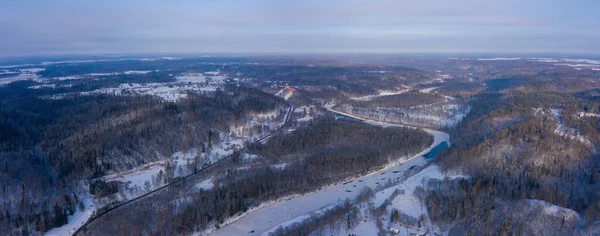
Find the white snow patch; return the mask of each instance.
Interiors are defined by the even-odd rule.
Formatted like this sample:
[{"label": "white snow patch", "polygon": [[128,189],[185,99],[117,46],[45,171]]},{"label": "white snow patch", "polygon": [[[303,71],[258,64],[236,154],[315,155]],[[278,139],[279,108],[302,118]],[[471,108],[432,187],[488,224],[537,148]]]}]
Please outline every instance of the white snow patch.
[{"label": "white snow patch", "polygon": [[[131,71],[126,71],[123,73],[127,75],[134,74],[147,74],[151,72],[155,72],[154,71],[148,70],[139,71],[133,70],[129,70]],[[156,71],[158,71],[157,69]]]},{"label": "white snow patch", "polygon": [[8,84],[13,82],[20,81],[31,80],[35,81],[39,81],[39,76],[35,74],[29,74],[24,73],[14,76],[2,78],[0,78],[0,86]]},{"label": "white snow patch", "polygon": [[427,88],[419,90],[419,92],[424,93],[429,93],[433,91],[434,90],[438,89],[440,87],[430,87],[432,88]]},{"label": "white snow patch", "polygon": [[565,58],[560,60],[562,60],[562,61],[575,63],[579,63],[594,64],[600,65],[600,60],[582,59],[573,59]]},{"label": "white snow patch", "polygon": [[477,60],[482,61],[512,61],[522,59],[518,57],[506,58],[508,57],[498,57],[496,58],[480,58]]},{"label": "white snow patch", "polygon": [[378,92],[378,94],[372,95],[368,95],[360,97],[356,97],[350,98],[351,100],[362,101],[368,101],[374,98],[378,97],[394,95],[398,95],[409,91],[409,89],[405,89],[405,90],[392,91],[384,90]]},{"label": "white snow patch", "polygon": [[542,200],[530,199],[525,200],[530,204],[534,206],[539,206],[543,208],[543,213],[548,215],[559,216],[563,216],[568,220],[578,220],[579,218],[579,214],[575,211],[571,209],[552,204]]},{"label": "white snow patch", "polygon": [[46,68],[29,68],[27,69],[21,69],[19,70],[23,73],[36,73],[42,71],[46,70],[44,69]]},{"label": "white snow patch", "polygon": [[42,84],[40,85],[36,85],[28,87],[30,89],[34,89],[49,88],[55,88],[56,86],[56,84]]},{"label": "white snow patch", "polygon": [[137,187],[144,189],[145,182],[149,182],[152,183],[152,177],[157,175],[162,169],[164,173],[165,161],[158,161],[156,162],[150,163],[127,171],[115,174],[105,176],[101,177],[105,182],[119,181],[124,183],[131,188],[138,186]]},{"label": "white snow patch", "polygon": [[36,66],[36,64],[21,64],[17,65],[10,65],[0,66],[0,68],[7,69],[15,68],[19,67],[32,66]]},{"label": "white snow patch", "polygon": [[70,236],[89,219],[95,210],[96,209],[93,202],[92,198],[80,198],[86,208],[82,211],[79,210],[79,207],[75,207],[77,211],[72,215],[68,217],[68,223],[60,227],[54,228],[44,234],[50,236]]},{"label": "white snow patch", "polygon": [[566,126],[562,124],[562,122],[560,118],[560,109],[551,109],[551,112],[558,125],[556,129],[555,128],[554,133],[560,136],[565,136],[571,138],[569,139],[574,139],[586,144],[591,144],[590,141],[585,139],[581,134],[579,130],[572,128]]},{"label": "white snow patch", "polygon": [[318,210],[309,214],[303,215],[292,219],[280,224],[275,226],[261,234],[261,236],[268,236],[269,234],[274,232],[280,227],[284,228],[289,227],[296,223],[300,223],[314,216],[315,217],[321,215],[328,210],[332,208],[332,206],[327,206],[320,209]]},{"label": "white snow patch", "polygon": [[213,178],[212,177],[210,178],[205,180],[195,185],[196,188],[198,189],[209,190],[213,188],[214,186],[213,182]]},{"label": "white snow patch", "polygon": [[376,225],[375,222],[376,221],[369,220],[358,225],[350,231],[354,234],[357,235],[379,235],[379,230]]},{"label": "white snow patch", "polygon": [[216,76],[220,74],[220,72],[218,71],[211,71],[207,72],[204,72],[205,75],[214,76]]},{"label": "white snow patch", "polygon": [[312,117],[309,116],[309,117],[298,118],[297,121],[300,122],[308,122],[312,120],[314,118]]},{"label": "white snow patch", "polygon": [[554,63],[559,62],[559,60],[552,58],[530,58],[530,60],[539,62]]},{"label": "white snow patch", "polygon": [[206,76],[199,74],[189,74],[185,75],[179,76],[174,77],[178,80],[176,81],[183,82],[200,83],[204,83],[208,80],[206,80]]},{"label": "white snow patch", "polygon": [[[578,67],[591,67],[596,68],[600,67],[600,65],[594,64],[576,64],[562,63],[558,63],[554,65],[567,66],[572,67],[576,67],[576,70]],[[580,69],[582,68],[578,68]]]}]

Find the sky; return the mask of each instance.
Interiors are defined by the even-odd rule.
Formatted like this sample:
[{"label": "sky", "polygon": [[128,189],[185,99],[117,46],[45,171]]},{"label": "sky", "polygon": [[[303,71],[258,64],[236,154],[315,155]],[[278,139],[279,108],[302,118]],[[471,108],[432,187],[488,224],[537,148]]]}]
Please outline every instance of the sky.
[{"label": "sky", "polygon": [[600,0],[380,0],[359,1],[351,0],[169,0],[1,0],[0,5],[0,56],[91,54],[164,53],[207,53],[214,52],[237,53],[488,53],[567,53],[600,54]]}]

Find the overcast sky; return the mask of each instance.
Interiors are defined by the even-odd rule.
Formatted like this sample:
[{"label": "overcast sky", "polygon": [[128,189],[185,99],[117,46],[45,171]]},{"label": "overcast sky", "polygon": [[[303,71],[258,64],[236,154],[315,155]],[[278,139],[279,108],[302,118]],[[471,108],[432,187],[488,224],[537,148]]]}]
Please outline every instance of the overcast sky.
[{"label": "overcast sky", "polygon": [[96,0],[0,0],[0,56],[56,54],[155,53],[236,52],[374,52],[397,53],[432,52],[452,53],[457,52],[499,52],[600,53],[600,0],[399,0],[391,1],[373,0],[365,1],[343,0],[251,0],[245,1],[223,0]]}]

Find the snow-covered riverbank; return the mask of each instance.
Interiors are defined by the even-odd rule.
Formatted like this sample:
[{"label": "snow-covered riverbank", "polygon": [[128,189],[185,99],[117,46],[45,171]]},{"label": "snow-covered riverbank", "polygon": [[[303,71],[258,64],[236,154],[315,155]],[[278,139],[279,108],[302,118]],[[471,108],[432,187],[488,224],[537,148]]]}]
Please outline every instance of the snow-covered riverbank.
[{"label": "snow-covered riverbank", "polygon": [[[415,156],[402,159],[400,162],[390,165],[383,169],[355,179],[350,182],[341,183],[314,192],[289,199],[275,202],[258,209],[251,210],[237,220],[217,230],[209,233],[212,235],[243,235],[251,233],[257,235],[268,231],[281,224],[326,207],[341,203],[346,199],[353,199],[357,197],[361,189],[368,186],[373,189],[380,189],[388,180],[398,180],[408,170],[415,166],[423,166],[429,161],[423,157],[435,147],[443,142],[449,142],[449,135],[443,132],[427,129],[424,130],[429,133],[434,137],[434,141],[432,145]],[[371,120],[358,117],[352,117],[373,125],[392,126],[400,126],[402,125],[393,124]]]}]

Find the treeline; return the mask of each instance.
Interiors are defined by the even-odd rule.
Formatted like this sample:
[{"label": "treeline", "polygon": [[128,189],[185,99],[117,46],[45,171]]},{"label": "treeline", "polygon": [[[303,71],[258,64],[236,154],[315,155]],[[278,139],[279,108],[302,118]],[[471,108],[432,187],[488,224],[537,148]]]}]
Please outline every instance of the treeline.
[{"label": "treeline", "polygon": [[333,64],[329,65],[313,66],[307,64],[289,65],[268,65],[240,66],[239,71],[246,76],[259,79],[261,81],[283,81],[288,82],[293,86],[308,86],[329,87],[347,93],[357,95],[363,95],[374,94],[381,90],[395,90],[403,84],[409,85],[428,80],[432,76],[430,73],[413,68],[390,66],[350,66],[341,64],[337,65]]},{"label": "treeline", "polygon": [[450,83],[446,83],[440,84],[440,87],[436,91],[442,94],[452,97],[460,99],[466,100],[486,90],[485,86],[478,82],[454,82]]},{"label": "treeline", "polygon": [[433,180],[428,183],[427,196],[425,200],[429,217],[438,227],[442,227],[449,231],[449,235],[571,235],[582,234],[580,227],[581,223],[576,213],[569,210],[555,210],[549,211],[545,209],[548,205],[529,200],[516,201],[509,198],[498,198],[493,191],[499,189],[493,180],[469,179],[462,179],[458,181],[445,181]]},{"label": "treeline", "polygon": [[288,155],[295,155],[299,156],[325,152],[332,150],[354,149],[358,147],[364,150],[375,149],[379,152],[388,156],[401,157],[421,150],[428,146],[434,139],[422,130],[402,127],[394,127],[386,128],[378,126],[365,125],[359,122],[354,122],[342,120],[336,120],[331,117],[327,117],[311,123],[306,127],[298,130],[290,134],[279,137],[275,139],[271,139],[264,145],[256,144],[251,147],[250,152],[267,158],[279,162]]},{"label": "treeline", "polygon": [[[213,188],[182,196],[174,193],[181,192],[175,189],[168,193],[176,196],[165,196],[136,202],[103,218],[87,229],[87,235],[115,234],[132,223],[140,226],[126,231],[135,234],[157,234],[162,235],[187,234],[214,226],[218,228],[226,219],[258,205],[263,202],[294,194],[309,192],[328,184],[341,181],[346,178],[361,175],[380,168],[386,164],[408,154],[413,155],[431,143],[433,139],[423,131],[406,128],[385,128],[347,121],[326,118],[314,122],[304,129],[300,129],[290,135],[271,137],[267,144],[252,147],[252,152],[265,157],[270,162],[248,168],[230,168],[226,173],[216,177]],[[272,166],[275,163],[285,164],[283,167]]]},{"label": "treeline", "polygon": [[343,91],[338,90],[334,88],[326,87],[316,87],[306,88],[298,87],[295,91],[293,96],[289,100],[294,106],[299,107],[306,104],[324,104],[328,103],[332,101],[342,101],[347,99],[347,97]]},{"label": "treeline", "polygon": [[134,70],[145,70],[174,71],[178,71],[195,69],[205,71],[216,71],[223,68],[225,63],[230,63],[233,65],[227,65],[227,69],[233,67],[237,67],[236,63],[242,63],[248,60],[243,58],[227,58],[212,57],[208,58],[185,58],[178,60],[138,60],[132,59],[128,60],[102,61],[98,61],[87,63],[65,63],[49,65],[45,66],[45,70],[38,72],[41,77],[57,77],[78,75],[94,73],[109,73],[122,72]]},{"label": "treeline", "polygon": [[142,84],[149,83],[160,83],[175,82],[176,80],[172,74],[174,72],[164,71],[155,71],[145,74],[123,74],[99,76],[84,76],[81,78],[61,81],[57,81],[55,84],[60,87],[61,86],[69,87],[66,90],[70,92],[89,91],[105,88],[112,88],[119,87],[119,85],[129,83],[138,83]]}]

